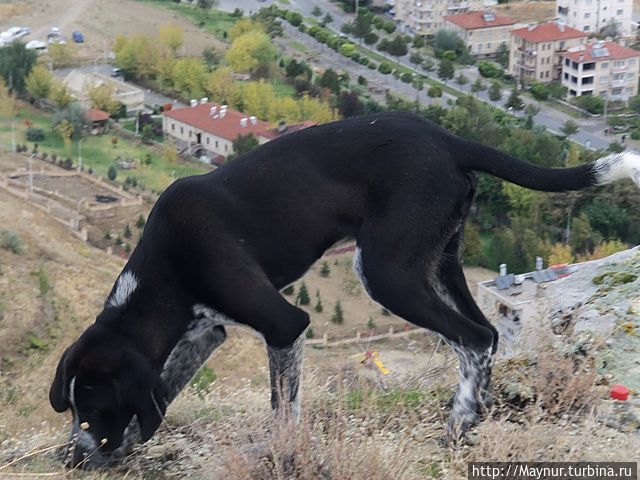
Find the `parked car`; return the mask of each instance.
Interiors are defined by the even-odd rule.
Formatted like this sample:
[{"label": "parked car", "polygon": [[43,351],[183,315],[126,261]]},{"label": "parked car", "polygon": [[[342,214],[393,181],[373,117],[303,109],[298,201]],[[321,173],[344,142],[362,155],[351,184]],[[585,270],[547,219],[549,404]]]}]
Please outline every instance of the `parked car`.
[{"label": "parked car", "polygon": [[26,44],[26,49],[31,50],[46,50],[47,48],[47,43],[43,41],[39,40],[32,40]]},{"label": "parked car", "polygon": [[124,74],[120,68],[113,68],[111,74],[112,77],[123,77]]},{"label": "parked car", "polygon": [[84,43],[84,35],[79,31],[74,31],[72,34],[72,38],[75,43]]}]

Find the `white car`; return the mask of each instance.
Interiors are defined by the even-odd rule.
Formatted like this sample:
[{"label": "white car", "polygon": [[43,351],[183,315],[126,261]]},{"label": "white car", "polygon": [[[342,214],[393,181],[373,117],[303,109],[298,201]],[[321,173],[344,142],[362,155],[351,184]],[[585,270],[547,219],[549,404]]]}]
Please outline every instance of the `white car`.
[{"label": "white car", "polygon": [[26,44],[26,49],[31,50],[46,50],[47,48],[47,43],[43,41],[39,40],[32,40]]}]

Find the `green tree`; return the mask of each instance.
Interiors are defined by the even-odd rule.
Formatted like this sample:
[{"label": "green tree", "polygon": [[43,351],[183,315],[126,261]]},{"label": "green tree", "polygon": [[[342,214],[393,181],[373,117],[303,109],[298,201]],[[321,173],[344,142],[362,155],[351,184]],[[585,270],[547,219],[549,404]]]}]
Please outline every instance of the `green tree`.
[{"label": "green tree", "polygon": [[535,83],[531,88],[531,93],[535,99],[539,101],[543,101],[547,100],[550,94],[549,88],[546,84],[540,83]]},{"label": "green tree", "polygon": [[136,226],[138,229],[142,229],[145,227],[146,223],[146,221],[143,215],[141,214],[140,214],[137,219],[136,222]]},{"label": "green tree", "polygon": [[464,239],[462,257],[465,263],[471,265],[478,265],[482,256],[482,245],[479,228],[475,225],[471,223],[467,223],[465,226],[464,235]]},{"label": "green tree", "polygon": [[467,84],[469,80],[468,79],[466,76],[461,73],[456,77],[455,81],[457,84],[462,86],[463,85]]},{"label": "green tree", "polygon": [[304,281],[303,281],[299,289],[297,299],[297,303],[301,305],[309,305],[310,303],[310,298],[308,290]]},{"label": "green tree", "polygon": [[124,229],[123,232],[123,236],[126,238],[131,238],[132,234],[131,229],[129,224],[126,224]]},{"label": "green tree", "polygon": [[497,82],[492,82],[492,83],[488,90],[488,95],[491,101],[497,102],[498,101],[502,99],[502,90],[500,84]]},{"label": "green tree", "polygon": [[293,284],[292,284],[282,289],[282,293],[285,295],[290,296],[294,294],[295,292],[295,288]]},{"label": "green tree", "polygon": [[568,119],[564,124],[561,129],[561,130],[566,136],[570,136],[573,135],[579,131],[579,129],[577,123],[570,119]]},{"label": "green tree", "polygon": [[451,51],[459,55],[465,47],[463,39],[458,34],[452,30],[446,29],[440,29],[435,32],[433,39],[433,45],[436,53],[440,52]]},{"label": "green tree", "polygon": [[509,58],[510,52],[509,48],[507,44],[503,42],[499,46],[496,52],[496,60],[505,70],[509,64]]},{"label": "green tree", "polygon": [[327,12],[323,18],[321,24],[323,26],[325,26],[331,24],[333,21],[333,17]]},{"label": "green tree", "polygon": [[640,94],[629,99],[628,105],[631,110],[636,114],[640,114]]},{"label": "green tree", "polygon": [[487,60],[478,62],[477,67],[480,75],[486,78],[498,78],[503,75],[503,71],[497,66],[492,62]]},{"label": "green tree", "polygon": [[518,111],[523,109],[525,105],[521,98],[517,88],[513,88],[511,93],[506,103],[506,107],[515,110],[513,111]]},{"label": "green tree", "polygon": [[311,13],[313,14],[311,15],[318,17],[322,15],[322,10],[316,5],[313,9]]},{"label": "green tree", "polygon": [[372,317],[369,317],[367,324],[367,329],[371,330],[375,330],[376,329],[376,325]]},{"label": "green tree", "polygon": [[108,169],[108,173],[107,175],[109,179],[109,180],[114,181],[117,177],[117,170],[115,166],[114,165],[110,165]]},{"label": "green tree", "polygon": [[417,49],[420,49],[424,47],[425,45],[425,41],[423,37],[419,35],[416,35],[413,39],[413,47]]},{"label": "green tree", "polygon": [[333,70],[333,69],[329,68],[324,71],[318,81],[319,86],[323,87],[328,89],[335,94],[339,93],[341,88],[338,74]]},{"label": "green tree", "polygon": [[330,267],[327,261],[324,261],[322,264],[320,271],[320,275],[323,277],[329,277],[330,273],[331,272]]},{"label": "green tree", "polygon": [[570,238],[569,240],[570,244],[576,252],[584,254],[590,254],[602,240],[602,235],[592,227],[586,214],[582,213],[578,216],[573,218],[571,222]]},{"label": "green tree", "polygon": [[204,21],[208,20],[209,13],[212,8],[216,5],[217,1],[218,0],[197,0],[197,6],[201,9],[202,15]]},{"label": "green tree", "polygon": [[442,97],[442,92],[443,94],[442,88],[438,86],[431,86],[427,91],[427,95],[432,98],[438,98]]},{"label": "green tree", "polygon": [[446,59],[440,60],[438,71],[438,75],[440,79],[446,80],[454,78],[455,68],[453,62]]},{"label": "green tree", "polygon": [[478,78],[472,83],[471,88],[471,92],[475,93],[486,90],[486,85],[482,80],[481,78]]},{"label": "green tree", "polygon": [[35,65],[26,79],[25,86],[27,92],[35,99],[48,99],[54,84],[54,78],[50,71],[43,65]]},{"label": "green tree", "polygon": [[37,55],[34,50],[27,50],[23,42],[15,41],[0,48],[0,74],[8,88],[9,92],[15,92],[22,95],[25,91],[27,78],[36,63]]},{"label": "green tree", "polygon": [[338,300],[335,305],[333,314],[331,318],[331,322],[338,325],[343,324],[344,320],[344,313],[339,300]]},{"label": "green tree", "polygon": [[320,298],[318,298],[315,307],[314,305],[314,310],[318,313],[324,312],[323,311],[323,306],[322,302]]},{"label": "green tree", "polygon": [[234,155],[238,156],[248,152],[259,146],[259,141],[251,132],[245,135],[241,134],[236,137],[232,142]]}]

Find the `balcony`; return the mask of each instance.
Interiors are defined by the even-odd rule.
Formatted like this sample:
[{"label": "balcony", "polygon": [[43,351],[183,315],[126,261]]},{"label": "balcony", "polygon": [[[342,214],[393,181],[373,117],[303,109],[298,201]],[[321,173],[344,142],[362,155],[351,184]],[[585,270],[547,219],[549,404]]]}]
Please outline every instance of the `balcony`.
[{"label": "balcony", "polygon": [[468,2],[450,2],[447,7],[447,10],[458,10],[469,9],[470,7],[470,3]]},{"label": "balcony", "polygon": [[615,73],[621,73],[625,72],[630,69],[629,68],[627,65],[624,65],[620,66],[612,66],[609,68],[610,72]]},{"label": "balcony", "polygon": [[418,12],[429,12],[433,11],[433,4],[430,2],[426,2],[428,3],[424,3],[419,6],[415,7]]},{"label": "balcony", "polygon": [[627,83],[628,82],[624,79],[620,79],[618,80],[611,80],[609,83],[610,88],[616,88],[625,87]]},{"label": "balcony", "polygon": [[431,21],[431,19],[412,16],[413,21],[417,23],[418,24],[425,24]]}]

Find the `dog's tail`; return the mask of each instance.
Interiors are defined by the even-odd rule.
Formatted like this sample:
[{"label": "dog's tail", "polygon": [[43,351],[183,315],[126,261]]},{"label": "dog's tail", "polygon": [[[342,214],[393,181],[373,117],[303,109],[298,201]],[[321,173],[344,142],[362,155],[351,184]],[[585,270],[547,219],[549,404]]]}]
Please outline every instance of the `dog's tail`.
[{"label": "dog's tail", "polygon": [[640,188],[640,154],[628,151],[618,154],[612,154],[601,158],[591,163],[569,168],[544,168],[517,159],[494,148],[463,140],[465,153],[461,156],[460,167],[466,170],[485,172],[510,182],[526,188],[541,191],[555,192],[581,189],[595,185],[604,185],[620,179],[631,178]]}]

